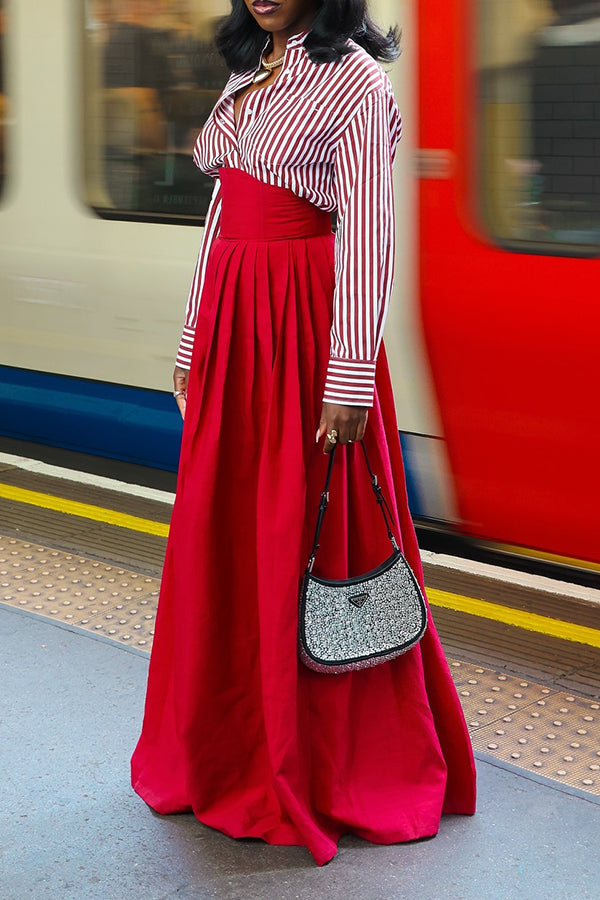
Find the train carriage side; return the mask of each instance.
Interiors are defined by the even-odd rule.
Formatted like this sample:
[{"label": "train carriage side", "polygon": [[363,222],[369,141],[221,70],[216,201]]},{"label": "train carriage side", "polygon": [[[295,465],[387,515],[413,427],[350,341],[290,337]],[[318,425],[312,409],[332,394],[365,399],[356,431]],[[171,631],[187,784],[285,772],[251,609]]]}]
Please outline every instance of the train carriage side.
[{"label": "train carriage side", "polygon": [[420,143],[426,161],[420,182],[420,304],[425,338],[449,456],[462,530],[469,535],[536,549],[547,554],[595,562],[600,561],[598,376],[600,247],[600,12],[590,19],[590,4],[459,0],[442,4],[425,0],[420,3]]}]

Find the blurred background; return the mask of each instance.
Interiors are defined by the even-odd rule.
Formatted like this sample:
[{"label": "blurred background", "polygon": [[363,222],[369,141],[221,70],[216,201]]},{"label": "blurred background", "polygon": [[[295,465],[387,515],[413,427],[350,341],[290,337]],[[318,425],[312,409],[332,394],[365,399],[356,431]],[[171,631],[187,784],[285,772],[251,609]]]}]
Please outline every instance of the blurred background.
[{"label": "blurred background", "polygon": [[[510,550],[596,571],[600,562],[598,380],[600,201],[600,3],[562,0],[372,0],[372,12],[379,21],[402,26],[404,53],[389,71],[406,125],[394,173],[398,230],[395,291],[386,333],[413,515],[423,528],[468,536]],[[0,427],[5,441],[57,447],[173,471],[177,464],[180,424],[169,393],[173,360],[212,184],[191,161],[193,143],[229,75],[212,42],[216,24],[229,8],[227,0],[44,0],[0,0]]]}]

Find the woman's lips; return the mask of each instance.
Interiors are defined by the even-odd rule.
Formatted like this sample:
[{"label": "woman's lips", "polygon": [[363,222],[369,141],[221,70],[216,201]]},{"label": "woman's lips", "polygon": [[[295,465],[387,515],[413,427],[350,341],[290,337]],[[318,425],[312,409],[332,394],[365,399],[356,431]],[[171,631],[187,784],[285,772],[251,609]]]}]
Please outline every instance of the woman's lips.
[{"label": "woman's lips", "polygon": [[256,0],[252,4],[253,11],[260,15],[267,15],[276,12],[279,7],[280,3],[271,2],[271,0]]}]

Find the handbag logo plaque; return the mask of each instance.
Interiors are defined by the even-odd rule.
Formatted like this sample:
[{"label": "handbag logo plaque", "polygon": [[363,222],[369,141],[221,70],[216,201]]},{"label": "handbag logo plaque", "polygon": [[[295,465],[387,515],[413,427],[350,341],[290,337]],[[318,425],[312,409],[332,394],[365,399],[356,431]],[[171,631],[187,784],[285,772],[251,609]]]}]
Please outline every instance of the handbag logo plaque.
[{"label": "handbag logo plaque", "polygon": [[415,645],[425,632],[427,621],[426,605],[417,579],[399,548],[391,528],[392,514],[370,465],[364,444],[361,442],[375,497],[382,513],[393,550],[392,555],[376,568],[365,574],[342,580],[330,580],[313,575],[312,571],[325,511],[329,501],[329,489],[335,449],[331,452],[325,486],[321,498],[313,547],[304,576],[300,597],[299,624],[299,655],[304,664],[318,672],[339,673],[370,667],[397,657]]},{"label": "handbag logo plaque", "polygon": [[349,602],[351,602],[355,607],[361,608],[364,604],[369,598],[369,593],[363,593],[352,596],[348,597]]}]

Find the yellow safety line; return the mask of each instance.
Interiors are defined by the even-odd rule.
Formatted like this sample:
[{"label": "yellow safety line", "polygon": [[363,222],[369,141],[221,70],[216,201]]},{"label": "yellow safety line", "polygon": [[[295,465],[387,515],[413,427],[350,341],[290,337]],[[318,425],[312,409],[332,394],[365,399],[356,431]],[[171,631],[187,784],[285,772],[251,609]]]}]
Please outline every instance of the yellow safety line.
[{"label": "yellow safety line", "polygon": [[470,598],[440,590],[428,588],[427,595],[431,605],[441,607],[514,626],[530,631],[600,648],[600,631],[592,628],[536,614],[486,601]]},{"label": "yellow safety line", "polygon": [[[563,621],[505,606],[436,589],[428,588],[427,595],[431,605],[446,608],[521,628],[526,630],[600,648],[600,630]],[[23,503],[113,525],[148,534],[168,537],[169,525],[97,506],[0,483],[0,498]]]},{"label": "yellow safety line", "polygon": [[0,484],[0,497],[5,499],[56,511],[69,515],[73,515],[148,534],[164,537],[168,536],[169,528],[168,524],[142,518],[98,506],[70,500],[5,484]]}]

